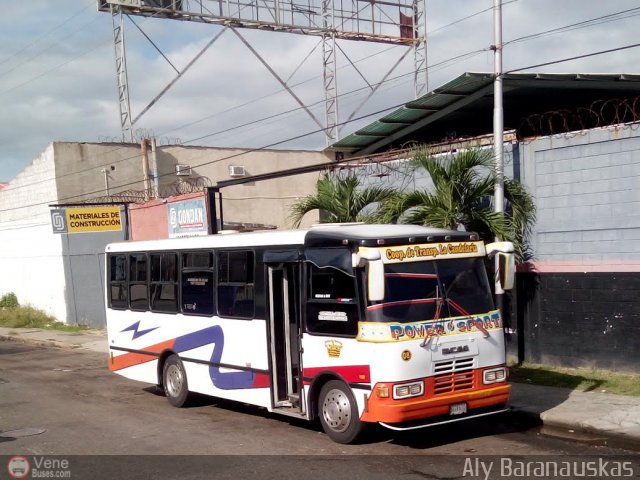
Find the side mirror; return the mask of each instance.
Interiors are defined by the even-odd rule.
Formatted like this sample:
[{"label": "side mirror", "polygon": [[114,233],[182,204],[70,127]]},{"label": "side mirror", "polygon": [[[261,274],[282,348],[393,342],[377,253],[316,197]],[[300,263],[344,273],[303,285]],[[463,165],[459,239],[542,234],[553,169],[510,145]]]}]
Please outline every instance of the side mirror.
[{"label": "side mirror", "polygon": [[352,264],[354,268],[359,267],[363,267],[368,264],[368,301],[382,301],[385,296],[384,265],[379,251],[362,247],[358,253],[352,255]]},{"label": "side mirror", "polygon": [[491,257],[499,252],[508,253],[514,253],[514,246],[512,242],[502,241],[500,242],[493,242],[486,245],[486,252],[487,256]]},{"label": "side mirror", "polygon": [[498,269],[497,273],[500,284],[503,290],[509,290],[513,288],[515,281],[515,257],[513,253],[509,253],[497,252],[497,260],[496,264]]},{"label": "side mirror", "polygon": [[368,297],[369,301],[382,301],[385,296],[384,265],[381,258],[376,260],[370,260],[368,263]]}]

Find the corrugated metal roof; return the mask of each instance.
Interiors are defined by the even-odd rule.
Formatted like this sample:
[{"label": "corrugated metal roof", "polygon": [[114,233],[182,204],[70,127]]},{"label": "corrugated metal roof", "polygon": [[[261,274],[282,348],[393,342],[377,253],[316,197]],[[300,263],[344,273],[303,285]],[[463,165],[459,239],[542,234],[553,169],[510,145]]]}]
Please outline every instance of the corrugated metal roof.
[{"label": "corrugated metal roof", "polygon": [[[335,143],[329,149],[348,152],[355,155],[373,153],[384,149],[395,142],[410,140],[409,136],[419,129],[426,129],[430,124],[455,114],[459,117],[469,116],[468,121],[473,121],[473,115],[477,115],[479,110],[485,113],[489,106],[486,97],[490,97],[492,105],[494,74],[482,73],[467,72],[417,99],[410,101],[402,107]],[[610,96],[613,89],[635,91],[640,95],[640,75],[630,74],[582,74],[526,73],[503,74],[503,84],[505,100],[505,110],[518,107],[510,105],[508,96],[517,94],[523,97],[544,94],[545,90],[557,95],[559,91],[564,90],[581,95],[581,91],[589,90],[606,91]],[[534,113],[523,110],[522,115]]]}]

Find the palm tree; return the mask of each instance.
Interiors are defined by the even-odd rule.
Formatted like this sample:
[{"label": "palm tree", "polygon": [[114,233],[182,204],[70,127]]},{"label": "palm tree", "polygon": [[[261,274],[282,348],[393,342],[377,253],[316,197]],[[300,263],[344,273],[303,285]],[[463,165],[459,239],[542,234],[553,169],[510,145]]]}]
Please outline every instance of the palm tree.
[{"label": "palm tree", "polygon": [[303,198],[292,206],[290,218],[294,226],[298,227],[304,215],[312,210],[322,210],[328,213],[327,217],[322,221],[327,222],[351,222],[360,221],[377,222],[381,220],[373,214],[365,211],[366,207],[371,206],[375,209],[377,205],[397,195],[397,191],[393,188],[373,187],[361,187],[360,181],[354,173],[344,177],[333,177],[325,173],[316,183],[316,193]]},{"label": "palm tree", "polygon": [[474,149],[466,150],[449,157],[433,157],[424,149],[418,149],[413,153],[412,164],[415,169],[423,168],[429,174],[434,186],[433,190],[420,190],[409,192],[387,200],[381,211],[386,221],[425,225],[456,230],[463,226],[466,231],[475,231],[486,241],[492,241],[496,237],[514,242],[517,260],[521,262],[529,257],[530,253],[526,240],[535,221],[535,207],[532,198],[523,185],[514,180],[505,179],[505,216],[494,212],[492,206],[495,177],[492,153],[486,150]]}]

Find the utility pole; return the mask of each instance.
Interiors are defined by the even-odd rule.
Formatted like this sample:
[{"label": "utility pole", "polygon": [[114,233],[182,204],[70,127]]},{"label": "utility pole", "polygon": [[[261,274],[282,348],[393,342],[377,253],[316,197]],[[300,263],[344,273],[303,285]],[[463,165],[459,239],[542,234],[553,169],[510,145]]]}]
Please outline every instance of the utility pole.
[{"label": "utility pole", "polygon": [[[494,0],[494,14],[493,18],[494,36],[494,45],[491,47],[494,51],[494,100],[493,123],[493,145],[495,161],[494,211],[504,216],[504,158],[503,160],[504,141],[503,132],[504,128],[503,121],[503,89],[502,66],[502,0]],[[503,308],[504,298],[504,292],[496,274],[495,287],[496,305],[500,310],[503,317],[505,313]],[[496,258],[495,263],[496,273],[499,271],[498,255]],[[497,237],[496,240],[504,240]]]},{"label": "utility pole", "polygon": [[109,170],[108,168],[104,168],[100,170],[102,171],[100,172],[104,174],[105,191],[105,195],[108,197],[110,195],[109,180]]}]

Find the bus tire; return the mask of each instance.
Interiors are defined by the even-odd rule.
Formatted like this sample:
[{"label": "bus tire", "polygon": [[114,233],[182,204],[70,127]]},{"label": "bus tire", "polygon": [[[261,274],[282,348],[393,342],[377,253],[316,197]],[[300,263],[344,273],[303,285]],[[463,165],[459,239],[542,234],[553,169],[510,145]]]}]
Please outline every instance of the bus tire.
[{"label": "bus tire", "polygon": [[338,443],[345,444],[351,443],[355,441],[363,430],[363,422],[360,421],[356,401],[350,389],[344,382],[336,380],[331,380],[324,384],[320,391],[318,405],[318,414],[324,431],[332,440]]},{"label": "bus tire", "polygon": [[163,387],[165,395],[169,402],[174,406],[180,408],[186,406],[189,400],[189,393],[186,372],[182,363],[178,355],[174,354],[166,359],[163,368]]}]

